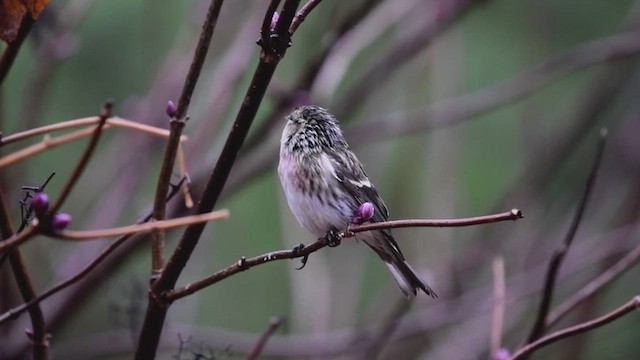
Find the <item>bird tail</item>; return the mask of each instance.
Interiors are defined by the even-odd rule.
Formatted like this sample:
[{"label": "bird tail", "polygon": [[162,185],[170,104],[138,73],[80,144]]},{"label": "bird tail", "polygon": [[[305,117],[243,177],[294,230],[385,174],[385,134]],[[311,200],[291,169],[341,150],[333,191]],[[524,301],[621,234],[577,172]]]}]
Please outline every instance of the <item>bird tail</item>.
[{"label": "bird tail", "polygon": [[418,290],[422,290],[428,295],[434,298],[437,298],[437,294],[421,279],[415,271],[405,260],[399,256],[391,260],[383,258],[392,276],[406,298],[411,299],[416,296]]}]

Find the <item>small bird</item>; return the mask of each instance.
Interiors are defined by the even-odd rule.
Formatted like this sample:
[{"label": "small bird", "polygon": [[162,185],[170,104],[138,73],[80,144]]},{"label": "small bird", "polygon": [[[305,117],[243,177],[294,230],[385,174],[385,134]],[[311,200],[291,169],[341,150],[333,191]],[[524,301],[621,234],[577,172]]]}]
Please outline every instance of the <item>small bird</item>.
[{"label": "small bird", "polygon": [[[295,109],[286,118],[287,122],[282,133],[278,172],[288,204],[294,216],[301,225],[317,237],[324,237],[333,232],[342,231],[353,222],[355,211],[366,202],[373,204],[374,210],[371,222],[382,222],[388,220],[388,211],[385,204],[365,173],[362,164],[350,149],[342,133],[336,118],[325,109],[317,106],[303,106]],[[435,293],[417,274],[407,263],[390,230],[384,229],[359,233],[358,237],[374,250],[385,263],[405,297],[411,299],[421,290],[431,297],[438,297]]]}]

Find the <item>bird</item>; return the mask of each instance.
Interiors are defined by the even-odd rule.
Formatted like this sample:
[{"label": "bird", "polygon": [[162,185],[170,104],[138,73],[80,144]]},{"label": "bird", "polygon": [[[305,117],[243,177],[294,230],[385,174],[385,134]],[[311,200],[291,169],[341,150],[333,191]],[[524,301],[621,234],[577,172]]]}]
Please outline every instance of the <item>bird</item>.
[{"label": "bird", "polygon": [[[329,236],[345,229],[352,223],[356,212],[362,204],[369,203],[373,205],[373,214],[369,222],[383,222],[388,220],[389,214],[386,205],[364,171],[363,165],[351,150],[341,131],[338,119],[327,110],[319,106],[307,105],[295,108],[286,118],[286,122],[281,136],[278,172],[282,187],[291,212],[301,226],[318,238]],[[386,265],[402,293],[407,299],[413,299],[419,290],[436,299],[436,294],[407,262],[390,229],[383,229],[358,233],[357,238],[373,249]]]}]

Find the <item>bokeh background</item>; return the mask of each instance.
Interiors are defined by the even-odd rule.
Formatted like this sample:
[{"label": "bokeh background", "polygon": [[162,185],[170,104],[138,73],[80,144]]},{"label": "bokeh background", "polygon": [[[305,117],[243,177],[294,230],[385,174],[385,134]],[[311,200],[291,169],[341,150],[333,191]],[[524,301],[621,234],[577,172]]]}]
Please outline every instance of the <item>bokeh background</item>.
[{"label": "bokeh background", "polygon": [[[323,1],[302,24],[276,73],[218,207],[230,209],[230,220],[209,225],[178,284],[184,285],[249,256],[314,241],[291,217],[276,177],[277,149],[285,114],[297,105],[311,103],[327,107],[341,120],[348,140],[388,205],[393,219],[468,217],[519,208],[526,214],[524,220],[470,228],[404,229],[394,232],[408,260],[441,296],[435,300],[422,295],[409,308],[374,252],[353,241],[313,254],[304,270],[296,271],[299,261],[280,261],[249,270],[175,303],[168,314],[158,359],[195,359],[197,354],[240,359],[276,314],[287,319],[262,354],[275,358],[360,358],[380,325],[402,313],[397,328],[379,356],[383,359],[490,359],[493,293],[492,263],[503,261],[507,283],[502,347],[512,350],[521,344],[533,324],[547,263],[562,241],[584,189],[602,127],[610,130],[604,158],[588,209],[558,278],[555,306],[638,246],[639,181],[640,159],[637,54],[640,50],[640,6],[632,0],[495,0],[474,1],[450,0]],[[116,99],[116,115],[146,124],[168,128],[165,103],[178,98],[209,1],[52,0],[26,42],[0,93],[0,128],[4,134],[96,114],[105,98]],[[140,241],[126,245],[86,280],[42,303],[52,334],[52,354],[59,359],[130,359],[145,310],[150,264],[149,243]],[[259,29],[268,1],[233,0],[224,4],[207,61],[190,107],[185,154],[196,200],[225,140],[257,62]],[[87,170],[63,210],[73,216],[72,229],[97,229],[132,223],[150,210],[164,145],[164,140],[116,128],[106,132]],[[640,353],[637,313],[602,328],[551,346],[533,356],[538,359],[633,359]],[[53,172],[57,173],[46,192],[56,195],[87,143],[79,140],[0,170],[0,177],[17,223],[22,185],[40,185]],[[44,290],[87,265],[111,240],[75,244],[38,237],[23,247],[37,289]],[[639,293],[639,272],[635,267],[577,308],[554,329],[582,322],[610,311]],[[0,359],[23,359],[27,316],[1,327]],[[3,311],[20,303],[7,266],[0,270],[0,301]],[[170,205],[173,216],[187,213],[177,198]],[[2,148],[2,156],[28,145],[28,141]],[[169,232],[169,252],[181,232]]]}]

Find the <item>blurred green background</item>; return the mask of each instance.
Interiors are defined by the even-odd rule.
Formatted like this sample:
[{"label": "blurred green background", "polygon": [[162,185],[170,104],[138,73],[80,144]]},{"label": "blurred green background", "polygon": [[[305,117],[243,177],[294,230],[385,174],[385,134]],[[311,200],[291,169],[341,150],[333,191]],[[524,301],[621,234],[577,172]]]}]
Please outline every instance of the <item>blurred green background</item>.
[{"label": "blurred green background", "polygon": [[[526,215],[524,220],[471,228],[403,229],[394,233],[410,263],[421,272],[441,298],[418,297],[380,357],[387,359],[488,359],[494,258],[504,259],[507,301],[502,346],[512,350],[521,344],[533,323],[547,262],[561,242],[583,191],[601,126],[610,129],[606,153],[590,206],[560,274],[555,300],[556,305],[630,251],[639,241],[635,226],[639,209],[638,80],[634,43],[610,56],[580,68],[575,64],[593,55],[593,51],[558,60],[567,70],[556,76],[549,60],[584,44],[633,29],[640,19],[637,2],[596,0],[534,1],[517,0],[453,1],[439,0],[353,1],[323,1],[302,24],[276,73],[218,207],[230,209],[230,220],[209,225],[178,284],[185,285],[246,257],[314,241],[291,217],[277,179],[275,152],[286,113],[296,105],[309,102],[329,108],[343,122],[346,136],[390,209],[392,219],[469,217],[518,208]],[[95,115],[106,98],[115,98],[117,116],[167,129],[166,100],[177,101],[209,1],[53,0],[26,42],[0,93],[0,130],[6,135],[46,124]],[[190,359],[212,347],[220,358],[242,358],[274,315],[283,315],[287,322],[265,349],[265,358],[359,358],[357,332],[383,323],[403,300],[376,254],[356,242],[346,241],[339,247],[314,253],[303,271],[296,271],[299,261],[281,261],[254,268],[175,303],[169,311],[158,359]],[[65,290],[42,304],[53,325],[52,354],[59,359],[129,359],[145,311],[150,262],[149,245],[142,243],[122,253],[79,290]],[[190,107],[185,153],[196,199],[221,149],[257,63],[259,29],[268,1],[235,0],[224,3],[209,54]],[[90,165],[62,211],[73,215],[72,229],[96,229],[133,223],[150,209],[165,141],[121,129],[107,130]],[[636,313],[600,329],[553,345],[533,356],[540,359],[633,359],[640,351]],[[2,169],[0,179],[17,223],[21,185],[39,185],[52,172],[57,172],[47,191],[54,199],[87,143],[79,140]],[[37,289],[43,290],[70,276],[90,262],[110,240],[73,244],[38,237],[23,247]],[[639,274],[636,267],[578,308],[555,329],[598,317],[637,295]],[[0,358],[21,358],[28,318],[24,316],[1,327]],[[506,95],[535,83],[550,73],[548,84],[464,116],[465,107],[484,101],[465,94],[500,94],[493,86],[507,81]],[[20,303],[6,265],[0,272],[3,311]],[[310,66],[328,46],[333,46],[312,86],[296,87]],[[424,40],[410,57],[398,45],[433,30],[433,41]],[[361,22],[346,21],[359,6],[375,4]],[[395,56],[402,60],[369,75],[370,66]],[[3,156],[41,139],[35,139],[2,148]],[[172,200],[172,214],[186,214],[178,199]],[[345,36],[336,37],[336,29],[345,24],[353,27]],[[169,232],[169,253],[181,231]],[[372,81],[362,90],[363,75]],[[515,85],[510,79],[525,76]]]}]

